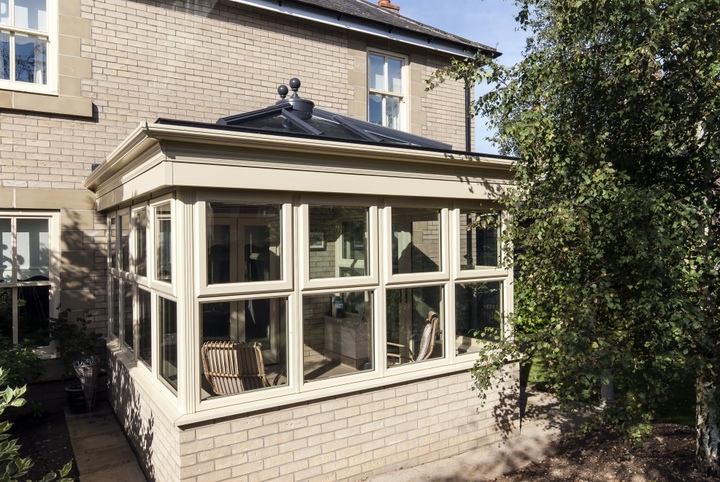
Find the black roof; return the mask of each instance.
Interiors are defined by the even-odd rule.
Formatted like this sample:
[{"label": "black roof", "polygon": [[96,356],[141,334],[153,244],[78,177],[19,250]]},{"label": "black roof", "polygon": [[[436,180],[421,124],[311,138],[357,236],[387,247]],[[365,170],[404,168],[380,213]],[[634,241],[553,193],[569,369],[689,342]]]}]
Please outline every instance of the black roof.
[{"label": "black roof", "polygon": [[466,50],[471,50],[470,55],[479,50],[493,57],[501,55],[496,49],[488,46],[444,31],[406,17],[394,10],[378,6],[377,2],[373,3],[363,0],[274,0],[275,4],[279,3],[284,6],[293,4],[307,8],[312,8],[335,13],[339,21],[344,16],[348,16],[378,24],[389,31],[400,29],[416,35],[424,36],[429,44],[434,40],[440,40],[453,43]]}]

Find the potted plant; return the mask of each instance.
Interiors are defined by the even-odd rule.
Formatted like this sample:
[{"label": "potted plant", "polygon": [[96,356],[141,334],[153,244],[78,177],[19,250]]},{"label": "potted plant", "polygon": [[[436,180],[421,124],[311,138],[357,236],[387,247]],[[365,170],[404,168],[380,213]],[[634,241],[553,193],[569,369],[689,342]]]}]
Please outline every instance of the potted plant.
[{"label": "potted plant", "polygon": [[100,359],[95,352],[102,335],[88,329],[92,317],[86,312],[81,316],[77,317],[74,322],[70,320],[71,309],[67,308],[59,311],[57,318],[50,318],[50,336],[55,344],[61,360],[68,376],[75,378],[74,382],[66,388],[68,403],[72,411],[82,411],[93,408],[97,377],[100,367]]}]

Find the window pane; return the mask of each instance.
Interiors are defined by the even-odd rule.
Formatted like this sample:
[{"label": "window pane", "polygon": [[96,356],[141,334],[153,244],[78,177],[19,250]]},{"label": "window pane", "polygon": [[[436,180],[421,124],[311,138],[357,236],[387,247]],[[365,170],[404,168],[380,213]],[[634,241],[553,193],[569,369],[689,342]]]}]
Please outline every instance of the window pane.
[{"label": "window pane", "polygon": [[461,226],[460,241],[461,269],[490,268],[498,267],[500,262],[499,251],[499,215],[495,213],[479,213],[472,211],[462,210],[460,214],[461,218]]},{"label": "window pane", "polygon": [[109,228],[108,226],[109,237],[110,266],[113,269],[117,269],[118,267],[116,236],[117,235],[116,228],[116,219],[117,218],[113,217],[109,219]]},{"label": "window pane", "polygon": [[368,121],[375,124],[379,125],[383,125],[383,97],[378,94],[370,94],[368,101]]},{"label": "window pane", "polygon": [[373,312],[372,293],[367,291],[358,291],[303,297],[303,339],[304,379],[308,381],[344,375],[360,371],[372,369],[372,340]]},{"label": "window pane", "polygon": [[9,80],[10,78],[10,54],[9,56],[10,48],[10,38],[8,34],[0,32],[0,79]]},{"label": "window pane", "polygon": [[123,296],[124,300],[123,307],[124,333],[124,341],[131,350],[134,348],[134,338],[133,315],[133,308],[132,304],[133,300],[132,290],[132,286],[126,283],[123,283]]},{"label": "window pane", "polygon": [[12,251],[13,239],[12,241],[11,223],[11,219],[0,219],[0,270],[2,274],[2,280],[6,282],[12,282],[13,279],[12,274],[12,259],[13,261]]},{"label": "window pane", "polygon": [[[388,367],[410,362],[421,361],[432,358],[442,358],[444,354],[442,343],[443,322],[440,318],[443,312],[443,296],[442,287],[438,286],[423,287],[388,290],[386,295],[387,311],[387,359]],[[437,315],[436,319],[433,314]]]},{"label": "window pane", "polygon": [[157,259],[155,279],[172,282],[172,273],[171,240],[172,236],[171,227],[171,212],[170,203],[155,207],[155,228],[156,232],[155,245]]},{"label": "window pane", "polygon": [[13,339],[13,288],[0,288],[0,335],[12,341]]},{"label": "window pane", "polygon": [[120,256],[119,263],[121,271],[129,271],[130,267],[129,250],[129,236],[130,220],[129,215],[118,216],[118,221],[120,228],[119,238],[120,250]]},{"label": "window pane", "polygon": [[0,0],[0,24],[9,25],[10,21],[9,6],[9,0]]},{"label": "window pane", "polygon": [[264,298],[266,299],[238,300],[225,302],[205,303],[201,305],[202,319],[201,323],[203,346],[201,353],[203,359],[202,398],[218,395],[229,395],[247,391],[287,384],[287,300],[283,298]]},{"label": "window pane", "polygon": [[18,280],[23,280],[36,281],[49,279],[49,228],[47,219],[17,219],[17,246]]},{"label": "window pane", "polygon": [[18,288],[18,341],[28,340],[31,343],[40,346],[46,346],[50,343],[49,336],[49,310],[50,288],[47,284],[43,286],[29,286]]},{"label": "window pane", "polygon": [[[47,15],[46,0],[15,0],[15,26],[18,27],[44,31],[47,31]],[[3,7],[7,8],[4,4],[0,9],[0,11]]]},{"label": "window pane", "polygon": [[388,78],[389,82],[388,89],[390,92],[399,93],[403,93],[402,84],[402,70],[403,62],[398,59],[387,58],[388,68]]},{"label": "window pane", "polygon": [[456,353],[474,352],[478,350],[478,340],[483,339],[483,329],[491,327],[499,330],[501,326],[500,320],[501,306],[501,285],[500,281],[481,283],[460,283],[455,286],[456,304]]},{"label": "window pane", "polygon": [[177,389],[177,310],[175,302],[163,298],[159,298],[159,312],[161,340],[160,361],[160,376],[170,384],[173,388]]},{"label": "window pane", "polygon": [[143,289],[138,289],[138,332],[139,337],[138,344],[138,357],[150,366],[152,365],[152,352],[151,329],[151,294]]},{"label": "window pane", "polygon": [[365,207],[341,206],[309,206],[309,232],[313,239],[324,239],[323,245],[310,245],[309,260],[310,279],[321,278],[357,276],[366,276],[369,272],[367,260],[368,254],[368,217],[369,209]]},{"label": "window pane", "polygon": [[440,219],[440,211],[436,209],[392,208],[392,248],[393,274],[432,272],[440,271],[441,238]]},{"label": "window pane", "polygon": [[370,89],[375,90],[387,90],[385,79],[385,72],[384,57],[379,55],[369,54],[369,81]]},{"label": "window pane", "polygon": [[47,42],[41,39],[19,35],[15,35],[15,80],[23,82],[27,82],[39,84],[47,84],[47,77],[46,73],[47,63],[46,53],[47,49]]},{"label": "window pane", "polygon": [[119,337],[121,319],[120,316],[120,281],[116,278],[112,278],[111,292],[112,302],[112,312],[111,329],[113,334],[117,337]]},{"label": "window pane", "polygon": [[247,205],[223,203],[207,203],[207,244],[208,248],[207,263],[208,283],[252,282],[278,280],[282,278],[281,219],[281,207],[277,205]]},{"label": "window pane", "polygon": [[385,99],[385,126],[392,129],[399,129],[400,125],[400,99],[393,97],[386,96]]},{"label": "window pane", "polygon": [[148,221],[147,212],[144,208],[135,212],[135,217],[136,228],[135,239],[135,270],[138,275],[143,276],[147,276],[147,235]]}]

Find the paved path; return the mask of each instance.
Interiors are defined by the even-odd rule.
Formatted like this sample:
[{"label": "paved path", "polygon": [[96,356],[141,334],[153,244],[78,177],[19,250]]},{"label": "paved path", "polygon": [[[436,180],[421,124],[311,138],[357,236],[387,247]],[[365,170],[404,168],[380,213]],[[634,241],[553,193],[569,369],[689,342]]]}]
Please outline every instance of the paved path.
[{"label": "paved path", "polygon": [[136,457],[123,433],[108,404],[104,402],[99,404],[95,411],[89,416],[85,414],[78,415],[70,414],[67,410],[65,416],[74,454],[80,482],[113,482],[117,481],[138,482],[147,481],[141,470]]}]

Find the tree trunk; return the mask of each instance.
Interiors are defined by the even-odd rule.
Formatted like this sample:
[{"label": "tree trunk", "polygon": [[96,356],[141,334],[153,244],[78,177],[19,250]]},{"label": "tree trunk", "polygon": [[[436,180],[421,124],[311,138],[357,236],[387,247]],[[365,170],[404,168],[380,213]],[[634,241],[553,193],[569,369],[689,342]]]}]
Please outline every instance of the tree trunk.
[{"label": "tree trunk", "polygon": [[720,464],[719,453],[720,443],[719,420],[720,412],[718,408],[718,387],[711,371],[707,369],[705,365],[701,364],[696,384],[696,422],[697,426],[696,451],[696,463],[700,471],[709,475],[720,476]]}]

